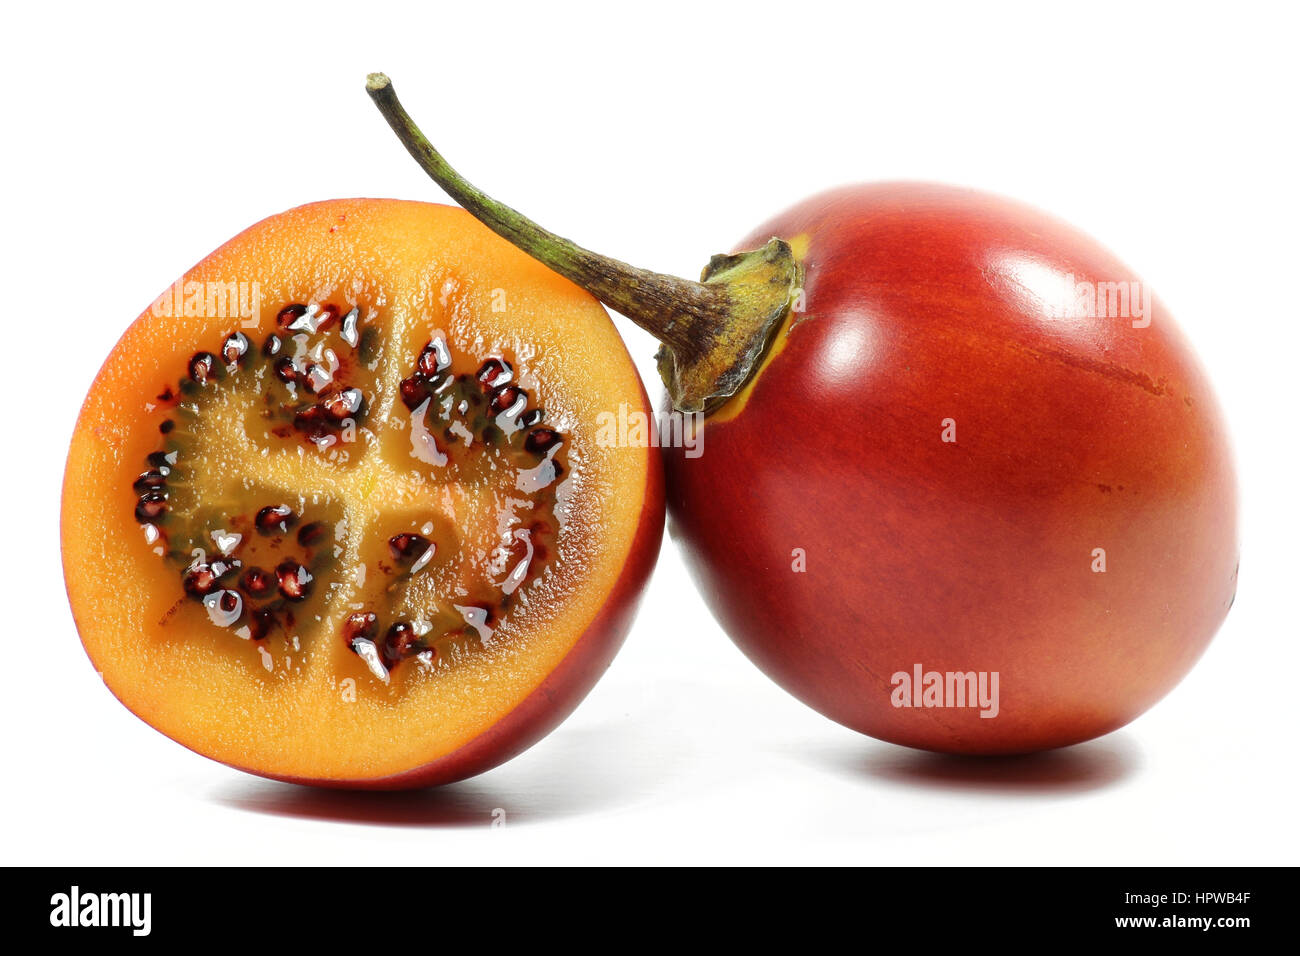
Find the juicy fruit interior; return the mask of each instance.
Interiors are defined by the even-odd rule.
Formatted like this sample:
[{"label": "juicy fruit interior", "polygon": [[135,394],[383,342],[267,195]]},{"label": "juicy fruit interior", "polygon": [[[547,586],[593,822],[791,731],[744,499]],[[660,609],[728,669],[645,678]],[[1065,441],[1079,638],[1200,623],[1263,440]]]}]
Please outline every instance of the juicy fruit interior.
[{"label": "juicy fruit interior", "polygon": [[[214,350],[195,352],[177,386],[160,393],[159,444],[132,485],[136,518],[153,550],[178,568],[178,592],[201,606],[209,626],[249,642],[261,667],[272,675],[290,676],[306,642],[327,639],[332,629],[383,684],[408,659],[425,668],[443,665],[490,642],[497,626],[547,566],[565,515],[556,498],[567,469],[564,435],[547,424],[516,375],[515,359],[494,355],[480,362],[455,354],[440,331],[422,347],[396,389],[402,404],[383,402],[394,386],[380,376],[381,334],[363,307],[290,303],[277,312],[276,327],[257,347],[243,331],[231,331]],[[358,506],[378,483],[393,488],[409,478],[457,502],[448,514],[432,499],[425,506],[375,514]],[[396,440],[367,449],[370,413],[385,406],[392,421],[408,415],[406,448]],[[274,458],[276,467],[265,480],[229,481],[230,474],[257,475]],[[177,611],[192,619],[197,610],[177,604]]]},{"label": "juicy fruit interior", "polygon": [[[487,249],[464,249],[466,226],[453,209],[441,211],[444,229],[413,225],[429,247],[403,253],[384,276],[347,260],[378,245],[361,217],[305,206],[302,245],[256,276],[262,305],[255,319],[145,315],[123,339],[91,392],[70,460],[68,480],[79,474],[95,486],[65,509],[65,563],[82,638],[115,694],[158,728],[207,755],[260,772],[309,779],[384,777],[436,760],[488,728],[539,684],[594,619],[617,574],[636,525],[645,461],[595,444],[596,416],[614,399],[640,400],[632,365],[607,360],[624,352],[594,302],[474,230]],[[250,267],[221,250],[188,276],[191,281],[231,281]],[[329,229],[335,262],[321,262],[318,229]]]}]

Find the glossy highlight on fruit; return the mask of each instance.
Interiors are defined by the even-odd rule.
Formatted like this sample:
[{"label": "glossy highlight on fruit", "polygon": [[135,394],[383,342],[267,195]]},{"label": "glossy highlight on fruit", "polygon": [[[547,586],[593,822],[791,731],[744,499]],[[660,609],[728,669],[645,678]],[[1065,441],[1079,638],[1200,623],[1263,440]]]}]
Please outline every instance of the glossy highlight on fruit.
[{"label": "glossy highlight on fruit", "polygon": [[598,415],[622,404],[648,407],[635,369],[601,306],[586,294],[521,254],[453,207],[384,200],[343,200],[303,206],[257,224],[206,259],[134,323],[106,361],[83,407],[70,450],[63,495],[63,554],[70,601],[84,645],[114,695],[150,724],[199,753],[263,776],[327,786],[391,788],[445,783],[486,770],[530,746],[572,710],[607,666],[628,628],[658,550],[663,514],[662,469],[655,449],[606,447],[596,441]]},{"label": "glossy highlight on fruit", "polygon": [[659,337],[666,410],[705,414],[685,421],[693,439],[665,449],[671,525],[711,611],[743,651],[781,686],[828,717],[866,734],[911,747],[961,754],[1015,754],[1068,745],[1115,730],[1149,708],[1189,671],[1218,628],[1235,597],[1238,562],[1235,479],[1225,429],[1211,386],[1172,318],[1139,277],[1091,239],[1037,210],[968,189],[909,183],[851,186],[815,197],[760,227],[730,255],[715,256],[697,283],[653,273],[598,255],[544,229],[470,185],[432,147],[399,103],[386,76],[374,74],[368,92],[411,155],[441,187],[495,231]]}]

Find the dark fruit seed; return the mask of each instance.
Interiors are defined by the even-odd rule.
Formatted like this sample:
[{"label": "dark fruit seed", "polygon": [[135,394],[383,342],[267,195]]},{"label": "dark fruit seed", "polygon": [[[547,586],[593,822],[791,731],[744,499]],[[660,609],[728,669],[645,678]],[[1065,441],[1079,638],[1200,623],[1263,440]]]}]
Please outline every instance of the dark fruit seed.
[{"label": "dark fruit seed", "polygon": [[292,304],[283,308],[277,315],[277,324],[281,329],[286,330],[292,327],[297,320],[307,313],[307,308],[299,304]]},{"label": "dark fruit seed", "polygon": [[173,420],[169,419],[161,423],[158,430],[163,434],[168,434],[175,428],[175,423]]},{"label": "dark fruit seed", "polygon": [[488,358],[480,368],[477,374],[477,379],[482,386],[489,389],[499,388],[510,382],[513,376],[513,369],[509,364],[500,359],[494,358]]},{"label": "dark fruit seed", "polygon": [[262,347],[262,354],[268,357],[273,357],[279,354],[282,348],[283,344],[281,339],[272,333],[267,338]]},{"label": "dark fruit seed", "polygon": [[550,428],[540,427],[530,432],[527,436],[524,443],[526,449],[533,454],[544,455],[561,442],[559,434]]},{"label": "dark fruit seed", "polygon": [[390,669],[402,660],[416,653],[420,648],[421,639],[409,622],[399,621],[389,628],[384,638],[382,653],[385,662]]},{"label": "dark fruit seed", "polygon": [[276,578],[270,573],[259,567],[251,567],[242,576],[240,584],[244,591],[251,597],[257,598],[266,597],[276,586]]},{"label": "dark fruit seed", "polygon": [[329,373],[313,363],[309,363],[304,370],[302,377],[302,384],[310,392],[317,393],[329,384],[332,379]]},{"label": "dark fruit seed", "polygon": [[417,358],[416,365],[416,373],[429,379],[450,366],[450,358],[445,345],[439,340],[435,341],[431,340],[425,347]]},{"label": "dark fruit seed", "polygon": [[156,520],[167,511],[167,495],[165,491],[154,490],[147,493],[140,497],[135,509],[135,518],[142,523],[148,523]]},{"label": "dark fruit seed", "polygon": [[236,591],[223,590],[201,598],[211,621],[219,627],[231,627],[235,625],[243,614],[243,600]]},{"label": "dark fruit seed", "polygon": [[217,364],[215,356],[208,352],[198,352],[189,361],[189,377],[198,384],[202,385],[207,383],[212,377]]},{"label": "dark fruit seed", "polygon": [[251,612],[249,623],[250,640],[261,640],[266,638],[276,624],[276,619],[274,613],[268,610],[259,610]]},{"label": "dark fruit seed", "polygon": [[352,649],[355,641],[360,640],[374,641],[377,631],[378,620],[376,614],[369,612],[359,612],[350,615],[343,623],[342,634],[345,644]]},{"label": "dark fruit seed", "polygon": [[222,357],[227,365],[237,364],[249,351],[251,344],[246,336],[240,332],[234,332],[225,339],[222,348]]},{"label": "dark fruit seed", "polygon": [[185,592],[192,597],[200,598],[210,593],[216,585],[216,577],[207,565],[199,565],[188,570],[185,574],[182,581]]},{"label": "dark fruit seed", "polygon": [[159,470],[175,464],[177,457],[176,453],[153,452],[146,459],[147,463],[152,467]]},{"label": "dark fruit seed", "polygon": [[316,329],[319,331],[327,329],[339,320],[340,312],[339,308],[331,304],[327,304],[320,309],[316,319]]},{"label": "dark fruit seed", "polygon": [[525,393],[516,386],[506,386],[494,391],[490,406],[494,413],[499,414],[507,411],[514,407],[520,399],[525,397]]},{"label": "dark fruit seed", "polygon": [[311,592],[314,579],[310,572],[295,560],[287,559],[279,564],[276,569],[279,592],[287,599],[297,601],[305,599]]},{"label": "dark fruit seed", "polygon": [[286,383],[292,383],[297,381],[298,375],[292,360],[287,356],[283,356],[276,361],[274,368],[276,376],[282,381]]},{"label": "dark fruit seed", "polygon": [[534,408],[527,411],[518,417],[517,423],[520,428],[528,428],[539,423],[542,419],[544,414],[542,409]]},{"label": "dark fruit seed", "polygon": [[335,420],[340,422],[359,413],[363,403],[363,396],[360,390],[355,388],[346,388],[329,396],[323,400],[322,404],[326,412]]},{"label": "dark fruit seed", "polygon": [[391,537],[388,543],[394,560],[406,565],[412,564],[427,553],[433,544],[426,538],[416,534],[404,533]]},{"label": "dark fruit seed", "polygon": [[297,535],[298,544],[304,547],[312,547],[320,543],[324,538],[326,530],[326,525],[321,522],[312,522],[300,528]]},{"label": "dark fruit seed", "polygon": [[284,533],[297,522],[297,517],[289,506],[282,504],[264,507],[258,511],[255,517],[255,525],[263,534]]},{"label": "dark fruit seed", "polygon": [[415,377],[404,379],[400,384],[399,389],[404,404],[413,412],[428,396],[427,385]]},{"label": "dark fruit seed", "polygon": [[[216,590],[219,581],[237,568],[237,563],[218,560],[211,563],[202,563],[191,566],[186,572],[182,580],[183,588],[188,595],[197,599],[204,597]],[[223,602],[227,596],[223,595]]]},{"label": "dark fruit seed", "polygon": [[302,431],[313,431],[323,434],[324,430],[321,426],[325,424],[326,414],[325,409],[320,405],[312,405],[296,413],[294,420],[294,427]]},{"label": "dark fruit seed", "polygon": [[241,565],[237,559],[223,559],[219,558],[212,561],[207,565],[215,576],[219,579],[225,578],[238,569]]},{"label": "dark fruit seed", "polygon": [[157,470],[151,470],[142,473],[133,484],[133,490],[138,494],[144,495],[153,490],[163,488],[166,483],[166,476],[170,470],[167,466],[163,466]]}]

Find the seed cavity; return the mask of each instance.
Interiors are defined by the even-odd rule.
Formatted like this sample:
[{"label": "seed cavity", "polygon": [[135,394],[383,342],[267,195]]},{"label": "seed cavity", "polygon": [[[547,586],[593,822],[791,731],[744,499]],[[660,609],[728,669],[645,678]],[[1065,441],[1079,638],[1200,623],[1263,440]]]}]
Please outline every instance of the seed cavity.
[{"label": "seed cavity", "polygon": [[[250,389],[254,399],[244,421],[253,440],[305,442],[323,451],[347,439],[380,399],[376,391],[379,329],[364,326],[361,307],[290,303],[276,313],[276,329],[256,343],[243,331],[233,330],[190,357],[174,387],[164,389],[162,439],[131,483],[135,512],[148,545],[177,566],[182,592],[202,606],[210,623],[257,644],[261,662],[274,674],[267,639],[280,634],[287,649],[299,649],[299,622],[321,621],[328,613],[309,601],[333,593],[338,584],[325,584],[341,549],[327,547],[343,527],[337,516],[323,522],[305,497],[286,503],[253,502],[246,512],[217,511],[194,499],[195,464],[187,460],[192,424],[226,388]],[[454,356],[443,334],[434,334],[412,358],[398,396],[411,415],[412,452],[422,470],[445,469],[446,480],[489,483],[502,509],[496,533],[501,537],[443,556],[447,543],[429,520],[386,538],[386,554],[368,567],[391,596],[393,612],[387,621],[373,611],[352,612],[340,625],[344,641],[376,679],[387,684],[391,670],[416,657],[422,665],[456,657],[455,648],[490,642],[498,619],[556,552],[556,485],[567,469],[566,437],[532,401],[531,384],[504,355]],[[365,565],[354,570],[357,587],[365,587]]]}]

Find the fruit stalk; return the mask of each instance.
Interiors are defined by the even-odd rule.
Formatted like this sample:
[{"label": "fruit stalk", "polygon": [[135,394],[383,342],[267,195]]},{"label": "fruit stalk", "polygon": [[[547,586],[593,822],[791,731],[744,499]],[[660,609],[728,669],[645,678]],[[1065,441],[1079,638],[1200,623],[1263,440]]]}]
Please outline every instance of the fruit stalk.
[{"label": "fruit stalk", "polygon": [[801,269],[788,243],[775,237],[756,250],[713,257],[698,282],[650,271],[593,252],[544,228],[470,184],[435,149],[402,106],[387,75],[375,73],[368,76],[367,91],[385,119],[420,167],[466,210],[499,235],[655,336],[662,343],[657,362],[674,407],[683,412],[710,411],[740,390],[757,369],[775,333],[787,315],[801,284]]}]

